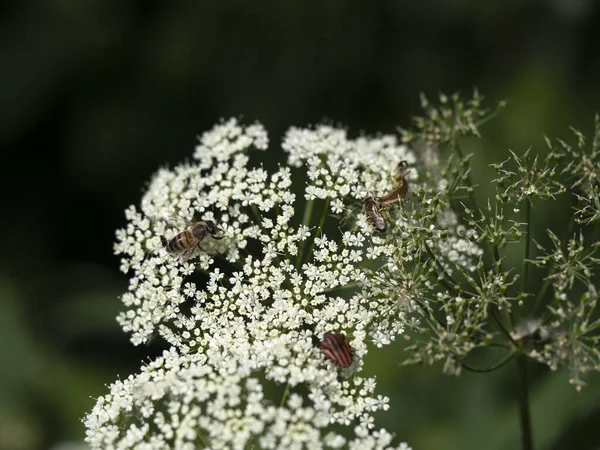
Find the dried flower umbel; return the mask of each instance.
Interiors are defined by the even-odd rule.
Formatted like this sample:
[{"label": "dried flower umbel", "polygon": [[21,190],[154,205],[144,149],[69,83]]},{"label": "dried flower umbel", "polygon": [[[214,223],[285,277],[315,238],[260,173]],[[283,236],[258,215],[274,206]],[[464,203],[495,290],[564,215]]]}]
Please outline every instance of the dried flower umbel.
[{"label": "dried flower umbel", "polygon": [[[388,274],[377,274],[378,280],[383,285],[394,276],[400,299],[410,299],[418,303],[406,335],[411,354],[405,363],[431,363],[442,361],[445,372],[457,374],[464,369],[479,372],[491,372],[516,358],[521,386],[519,395],[523,449],[533,449],[526,380],[528,357],[546,364],[553,370],[566,366],[571,374],[570,382],[580,390],[584,384],[582,377],[587,372],[600,369],[600,321],[596,309],[598,299],[595,270],[600,260],[597,254],[600,243],[598,182],[600,175],[600,117],[596,115],[594,136],[590,146],[580,131],[573,129],[576,143],[546,138],[549,151],[542,155],[534,155],[531,148],[521,154],[511,151],[508,160],[492,165],[497,172],[495,197],[487,199],[485,209],[480,206],[470,174],[471,155],[464,155],[460,146],[463,136],[480,137],[479,126],[494,115],[481,106],[481,98],[476,91],[471,100],[464,101],[458,96],[440,96],[439,106],[422,97],[424,116],[416,118],[414,130],[401,130],[404,142],[421,141],[431,156],[433,149],[447,147],[451,154],[438,170],[430,163],[428,173],[423,176],[423,194],[412,215],[419,220],[444,217],[435,213],[435,205],[452,206],[458,220],[470,228],[457,234],[487,252],[487,257],[481,255],[475,275],[464,265],[448,260],[449,250],[439,252],[430,246],[433,239],[420,238],[415,226],[408,228],[401,238],[413,241],[411,256],[418,260],[411,266],[398,254],[397,270]],[[549,227],[546,232],[551,245],[535,244],[540,256],[531,257],[532,211],[536,204],[555,201],[561,196],[568,196],[574,210],[568,220],[568,230],[559,236]],[[505,355],[490,367],[473,367],[468,356],[474,348],[504,348]],[[508,244],[519,244],[523,252],[522,265],[507,268],[504,250]],[[545,272],[539,272],[545,281],[541,289],[533,293],[530,273],[533,266]],[[441,286],[431,287],[427,266],[437,274]],[[405,208],[398,213],[405,220],[412,210]],[[435,175],[439,169],[442,179],[437,181]],[[431,173],[429,188],[425,182]]]},{"label": "dried flower umbel", "polygon": [[[449,148],[451,155],[438,169],[442,179],[435,178],[435,165],[431,166],[415,196],[415,205],[397,211],[399,218],[405,220],[412,215],[413,220],[401,237],[412,258],[418,259],[412,271],[407,270],[406,260],[399,254],[396,273],[378,275],[378,282],[383,285],[397,273],[396,285],[404,298],[411,298],[421,306],[416,311],[423,319],[413,318],[413,332],[407,335],[412,353],[406,363],[443,361],[445,371],[458,374],[463,369],[485,371],[496,368],[472,368],[466,359],[473,348],[492,346],[506,349],[505,357],[498,362],[499,367],[519,355],[529,356],[554,368],[566,365],[572,370],[571,382],[581,387],[583,372],[599,369],[600,351],[597,347],[600,323],[593,313],[597,297],[593,271],[598,262],[596,252],[599,245],[595,229],[589,243],[584,245],[583,228],[575,231],[576,225],[596,225],[600,216],[596,212],[600,159],[600,118],[596,117],[595,136],[589,150],[582,134],[575,129],[576,145],[571,145],[563,140],[546,140],[550,150],[544,156],[532,155],[531,148],[520,155],[512,151],[506,161],[492,165],[497,172],[495,197],[487,200],[485,209],[481,208],[470,178],[471,155],[463,155],[460,146],[461,137],[480,137],[479,126],[495,114],[482,106],[482,99],[476,91],[473,98],[465,101],[457,95],[440,97],[439,106],[422,97],[424,116],[416,118],[414,130],[402,130],[404,142],[422,141],[427,148]],[[561,239],[548,229],[548,234],[554,248],[547,250],[539,243],[535,246],[548,255],[530,259],[531,212],[536,203],[554,200],[569,193],[577,205],[569,227],[569,234]],[[446,218],[464,223],[469,229],[457,227],[459,236],[476,246],[471,255],[479,258],[476,270],[451,260],[452,250],[446,246],[450,236],[444,235],[441,251],[431,246],[435,239],[426,236],[427,225]],[[502,252],[508,244],[521,244],[523,249],[523,267],[506,267]],[[544,287],[537,295],[529,290],[529,270],[532,265],[548,270]],[[531,323],[540,323],[536,333],[546,336],[533,345],[516,338]],[[437,274],[441,286],[432,286],[425,269],[426,265]],[[548,302],[547,290],[551,286],[555,292],[545,311],[538,310],[541,305]],[[452,213],[436,211],[439,206],[453,206]],[[488,259],[475,250],[490,251]]]}]

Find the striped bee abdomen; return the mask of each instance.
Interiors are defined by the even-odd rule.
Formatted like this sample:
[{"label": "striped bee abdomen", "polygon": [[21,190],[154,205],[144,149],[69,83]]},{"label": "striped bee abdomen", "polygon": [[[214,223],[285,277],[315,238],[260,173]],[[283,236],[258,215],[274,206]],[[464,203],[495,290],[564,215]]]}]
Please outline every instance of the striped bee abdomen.
[{"label": "striped bee abdomen", "polygon": [[354,356],[354,351],[350,345],[346,337],[343,333],[338,333],[334,334],[330,333],[326,333],[319,345],[321,350],[325,355],[335,366],[343,368],[349,367],[352,364]]},{"label": "striped bee abdomen", "polygon": [[168,241],[167,250],[171,253],[177,253],[189,248],[196,244],[197,242],[193,235],[190,231],[186,230],[176,235],[175,237]]},{"label": "striped bee abdomen", "polygon": [[186,222],[187,229],[180,232],[169,240],[161,236],[161,241],[164,247],[170,254],[175,256],[182,262],[186,261],[198,253],[198,250],[205,250],[199,245],[207,236],[217,240],[223,239],[224,236],[217,235],[221,229],[211,220],[202,220],[197,222]]}]

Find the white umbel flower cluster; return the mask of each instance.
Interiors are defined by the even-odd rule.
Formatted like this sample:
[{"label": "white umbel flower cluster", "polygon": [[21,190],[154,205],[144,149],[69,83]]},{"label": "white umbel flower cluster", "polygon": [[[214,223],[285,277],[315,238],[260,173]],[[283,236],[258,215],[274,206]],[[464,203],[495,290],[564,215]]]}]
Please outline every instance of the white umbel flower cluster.
[{"label": "white umbel flower cluster", "polygon": [[[179,449],[214,448],[317,449],[331,448],[378,449],[390,448],[392,437],[386,430],[370,431],[370,422],[358,424],[354,430],[355,436],[349,439],[328,429],[333,421],[331,415],[331,397],[336,395],[338,386],[334,388],[328,384],[334,376],[324,376],[318,386],[313,387],[307,397],[292,392],[282,403],[263,387],[263,372],[246,358],[230,359],[216,367],[206,362],[202,355],[179,355],[172,349],[143,369],[140,374],[112,384],[110,395],[100,398],[96,406],[86,419],[88,442],[95,448]],[[356,390],[367,391],[373,388],[359,378],[347,384]],[[369,410],[388,409],[385,399],[371,399]],[[401,444],[398,449],[409,450],[407,444]],[[276,393],[282,395],[283,389]]]},{"label": "white umbel flower cluster", "polygon": [[[398,307],[380,309],[364,288],[369,264],[379,264],[398,251],[396,244],[376,234],[362,211],[362,200],[368,196],[380,196],[393,189],[396,165],[401,161],[416,162],[413,154],[393,137],[348,139],[344,130],[323,126],[311,130],[291,128],[282,145],[288,153],[288,164],[271,173],[252,163],[251,148],[264,150],[269,142],[262,125],[243,127],[231,119],[203,135],[192,162],[156,173],[138,209],[132,206],[126,212],[128,226],[117,232],[116,253],[122,255],[121,269],[130,275],[129,291],[121,297],[126,309],[117,319],[136,345],[160,336],[170,344],[170,350],[136,376],[114,383],[86,418],[87,440],[94,448],[337,448],[376,449],[390,448],[392,436],[384,430],[374,430],[373,413],[389,407],[387,398],[374,394],[375,380],[359,376],[369,341],[386,345],[402,333],[411,301],[393,303]],[[344,333],[352,350],[353,363],[342,370],[318,346],[326,333]],[[193,240],[191,235],[172,244],[182,232],[203,221],[213,221],[218,229]],[[308,176],[302,199],[296,197],[291,175],[295,167],[303,167]],[[409,176],[417,178],[416,168]]]}]

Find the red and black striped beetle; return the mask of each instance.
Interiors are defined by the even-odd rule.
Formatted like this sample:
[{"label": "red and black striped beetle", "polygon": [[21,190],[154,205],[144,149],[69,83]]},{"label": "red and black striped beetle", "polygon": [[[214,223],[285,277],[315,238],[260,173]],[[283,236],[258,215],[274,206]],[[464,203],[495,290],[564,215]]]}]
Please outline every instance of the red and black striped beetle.
[{"label": "red and black striped beetle", "polygon": [[354,349],[350,346],[346,336],[342,333],[325,333],[323,339],[319,344],[320,349],[329,360],[337,367],[344,368],[348,367],[352,364],[354,357]]}]

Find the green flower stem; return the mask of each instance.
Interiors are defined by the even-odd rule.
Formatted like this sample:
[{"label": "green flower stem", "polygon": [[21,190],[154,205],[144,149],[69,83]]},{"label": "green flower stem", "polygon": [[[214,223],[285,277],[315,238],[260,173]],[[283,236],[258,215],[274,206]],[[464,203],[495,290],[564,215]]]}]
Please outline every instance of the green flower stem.
[{"label": "green flower stem", "polygon": [[370,259],[372,260],[368,260],[361,264],[359,264],[355,267],[362,269],[366,268],[370,266],[376,262],[379,262],[379,260],[375,259]]},{"label": "green flower stem", "polygon": [[495,262],[498,264],[500,264],[500,272],[502,272],[501,262],[500,259],[498,246],[494,244],[493,247],[493,251]]},{"label": "green flower stem", "polygon": [[510,340],[516,345],[516,344],[510,333],[496,314],[496,312],[492,310],[491,315],[494,320],[500,329],[507,337]]},{"label": "green flower stem", "polygon": [[527,289],[529,262],[528,263],[530,248],[530,242],[531,216],[530,212],[531,208],[531,204],[528,198],[526,198],[525,201],[526,233],[525,244],[524,250],[523,263],[522,293],[525,293]]},{"label": "green flower stem", "polygon": [[518,382],[518,395],[519,413],[520,421],[522,450],[533,450],[533,441],[531,423],[531,416],[529,400],[527,365],[527,356],[521,353],[517,358]]},{"label": "green flower stem", "polygon": [[452,291],[456,294],[460,293],[458,284],[456,282],[446,271],[435,255],[429,247],[425,241],[424,243],[424,247],[429,255],[443,275],[443,278],[440,280],[445,287]]},{"label": "green flower stem", "polygon": [[199,432],[197,432],[198,437],[201,442],[205,448],[210,448],[210,444],[209,442],[203,434]]},{"label": "green flower stem", "polygon": [[458,289],[456,289],[449,281],[448,282],[444,276],[440,281],[446,288],[452,291],[456,294],[458,294],[460,293]]},{"label": "green flower stem", "polygon": [[285,402],[289,393],[290,387],[290,383],[287,383],[282,397],[279,406],[282,407],[285,405]]},{"label": "green flower stem", "polygon": [[[446,328],[446,322],[439,318],[435,312],[430,308],[423,304],[423,302],[415,298],[415,302],[419,307],[425,316],[435,320],[441,327]],[[429,321],[430,326],[435,326]]]},{"label": "green flower stem", "polygon": [[[472,181],[470,175],[470,171],[466,175],[468,187],[467,191],[470,199],[473,204],[474,209],[477,211],[481,211],[474,189]],[[457,139],[455,138],[452,142],[452,146],[454,150],[461,160],[464,160],[464,155],[461,149]]]},{"label": "green flower stem", "polygon": [[303,218],[303,225],[305,226],[309,226],[311,222],[313,209],[314,209],[315,200],[314,199],[310,199],[307,203],[304,211]]},{"label": "green flower stem", "polygon": [[[312,199],[307,202],[304,212],[303,219],[303,225],[309,227],[311,222],[314,207],[315,201],[316,200]],[[296,268],[300,267],[303,261],[303,257],[304,249],[306,242],[304,239],[300,244],[300,247],[298,252],[296,264]]]},{"label": "green flower stem", "polygon": [[[503,272],[501,259],[500,259],[498,246],[494,244],[492,247],[493,251],[494,259],[497,265],[499,272]],[[492,311],[492,316],[495,320],[500,328],[508,338],[512,341],[512,337],[506,328],[503,324],[499,319],[494,311]],[[503,318],[509,323],[511,328],[513,327],[512,318],[510,314],[505,309],[500,312]]]},{"label": "green flower stem", "polygon": [[256,224],[259,225],[261,224],[263,219],[259,211],[258,207],[254,204],[252,204],[250,209],[256,221]]},{"label": "green flower stem", "polygon": [[[573,233],[576,224],[575,219],[575,215],[572,215],[570,219],[566,234],[563,241],[563,245],[566,246]],[[596,224],[596,228],[597,230],[598,223],[597,221]],[[593,242],[595,242],[595,235],[594,238]]]},{"label": "green flower stem", "polygon": [[[451,186],[448,191],[450,196],[453,196],[457,188],[460,183],[462,177],[466,173],[462,173],[461,175],[456,177],[456,178]],[[468,176],[469,169],[466,170],[467,177],[469,180],[469,174]],[[458,195],[457,197],[451,197],[456,200],[458,200],[459,199]],[[465,196],[460,196],[461,199],[468,198]]]},{"label": "green flower stem", "polygon": [[[317,230],[322,230],[325,221],[328,214],[330,200],[331,199],[327,198],[321,216],[319,224]],[[312,256],[313,251],[315,246],[315,240],[313,237],[311,245],[308,251],[306,258],[304,258],[305,262],[308,262]]]},{"label": "green flower stem", "polygon": [[[525,223],[526,227],[525,232],[525,242],[523,254],[523,266],[521,284],[521,291],[523,294],[527,294],[529,269],[530,261],[529,263],[530,248],[531,238],[530,234],[531,226],[531,204],[528,198],[525,198]],[[518,323],[516,315],[516,308],[513,308],[511,312],[512,312],[513,316],[513,323]]]},{"label": "green flower stem", "polygon": [[[551,284],[552,278],[546,277],[543,284],[541,289],[538,291],[531,314],[533,317],[537,312],[537,310],[541,303],[547,291]],[[567,246],[575,227],[576,223],[573,216],[571,216],[566,234],[562,239],[561,247],[566,251]],[[598,223],[596,223],[596,227],[594,231],[594,237],[592,238],[592,242],[596,241],[595,233],[598,228]]]},{"label": "green flower stem", "polygon": [[480,369],[472,367],[461,361],[462,367],[471,372],[480,373],[488,373],[498,369],[506,364],[512,360],[516,356],[516,352],[510,352],[507,356],[498,363],[490,368]]},{"label": "green flower stem", "polygon": [[362,286],[364,284],[361,282],[352,281],[344,285],[337,286],[333,288],[323,290],[322,293],[327,293],[336,292],[342,290],[351,289],[355,289]]},{"label": "green flower stem", "polygon": [[[598,232],[600,229],[600,221],[597,221],[595,224],[592,236],[591,242],[597,242]],[[567,240],[568,242],[568,237]]]},{"label": "green flower stem", "polygon": [[[433,318],[440,326],[444,328],[447,326],[444,320],[440,319],[437,315],[433,309],[427,306],[420,300],[415,298],[414,301],[425,315],[430,318]],[[421,264],[421,253],[418,253],[416,262],[417,266]]]},{"label": "green flower stem", "polygon": [[531,315],[534,316],[541,302],[544,297],[547,290],[551,283],[551,278],[547,277],[546,278],[544,282],[544,283],[538,293],[535,300]]},{"label": "green flower stem", "polygon": [[500,103],[496,109],[496,110],[491,113],[490,112],[487,116],[480,120],[475,123],[476,127],[478,128],[496,117],[504,107],[506,103]]}]

